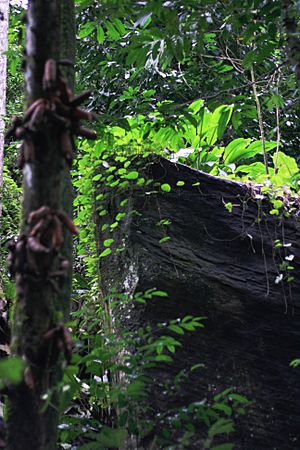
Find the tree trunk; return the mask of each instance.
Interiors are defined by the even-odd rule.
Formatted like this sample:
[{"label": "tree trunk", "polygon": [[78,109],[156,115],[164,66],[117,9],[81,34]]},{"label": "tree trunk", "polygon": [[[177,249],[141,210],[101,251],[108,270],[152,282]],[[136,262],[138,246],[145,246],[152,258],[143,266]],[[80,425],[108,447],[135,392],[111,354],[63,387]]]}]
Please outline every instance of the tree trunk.
[{"label": "tree trunk", "polygon": [[[12,352],[25,360],[27,366],[24,375],[24,379],[19,385],[9,388],[8,397],[8,449],[13,450],[25,449],[36,450],[54,450],[56,446],[59,411],[59,389],[57,384],[61,379],[65,363],[61,350],[67,355],[69,345],[67,331],[62,325],[68,316],[72,274],[71,268],[72,252],[72,239],[70,231],[63,226],[63,222],[67,221],[65,213],[70,216],[72,209],[71,185],[68,165],[64,155],[61,121],[56,122],[48,112],[43,114],[41,121],[30,124],[37,109],[28,119],[32,130],[25,135],[25,151],[23,155],[24,198],[21,234],[14,250],[14,266],[16,277],[17,299],[15,309],[12,344]],[[53,106],[54,90],[58,89],[56,76],[49,75],[50,81],[46,88],[44,72],[46,63],[51,59],[56,61],[66,56],[74,62],[74,2],[59,0],[46,1],[42,0],[31,0],[27,11],[26,84],[28,105],[32,105],[37,99],[46,99]],[[69,77],[73,78],[73,70],[69,70]],[[41,218],[37,218],[39,211],[43,211]],[[39,224],[39,232],[33,229]],[[63,20],[68,15],[69,21]]]},{"label": "tree trunk", "polygon": [[7,59],[6,54],[3,53],[7,51],[8,39],[8,20],[9,4],[9,0],[0,0],[0,218],[2,215],[2,198],[3,176],[4,152],[4,131],[5,127],[4,118],[6,111],[6,79]]}]

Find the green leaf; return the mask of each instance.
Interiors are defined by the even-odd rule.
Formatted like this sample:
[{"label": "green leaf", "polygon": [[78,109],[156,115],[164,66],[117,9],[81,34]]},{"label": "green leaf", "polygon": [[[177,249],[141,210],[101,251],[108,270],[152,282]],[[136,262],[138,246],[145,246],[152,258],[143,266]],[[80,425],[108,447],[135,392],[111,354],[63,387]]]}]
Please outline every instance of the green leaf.
[{"label": "green leaf", "polygon": [[163,297],[168,297],[168,293],[164,291],[153,291],[152,294],[152,296]]},{"label": "green leaf", "polygon": [[117,221],[119,221],[123,219],[126,215],[125,213],[118,213],[115,219]]},{"label": "green leaf", "polygon": [[222,418],[216,421],[210,428],[209,427],[208,434],[209,438],[212,438],[217,435],[226,433],[226,434],[230,433],[234,431],[234,426],[232,421],[227,419],[222,419]]},{"label": "green leaf", "polygon": [[95,22],[88,22],[84,24],[80,27],[79,36],[80,38],[84,38],[90,35],[94,30],[96,26]]},{"label": "green leaf", "polygon": [[102,252],[99,256],[100,258],[105,257],[112,253],[112,250],[109,248],[108,248],[103,251]]},{"label": "green leaf", "polygon": [[168,326],[168,329],[178,334],[183,335],[185,334],[183,329],[179,326],[174,324],[172,324]]},{"label": "green leaf", "polygon": [[271,181],[278,185],[289,184],[290,180],[295,174],[299,173],[299,169],[295,159],[289,156],[282,152],[278,152],[278,155],[275,154],[273,157],[274,166],[276,166],[279,172],[273,177],[271,177]]},{"label": "green leaf", "polygon": [[[232,154],[232,158],[235,158],[234,162],[237,162],[242,159],[248,159],[254,157],[254,156],[259,154],[263,155],[263,148],[262,141],[254,141],[243,151],[236,153],[235,152],[233,156]],[[276,148],[277,144],[276,142],[269,141],[265,141],[265,148],[266,152],[267,152],[275,148]]]},{"label": "green leaf", "polygon": [[236,172],[237,173],[241,172],[246,173],[254,179],[255,179],[260,175],[265,174],[266,171],[265,168],[264,164],[261,162],[257,162],[247,165],[242,165],[237,167]]},{"label": "green leaf", "polygon": [[126,438],[127,438],[127,432],[125,429],[119,428],[115,428],[103,427],[102,431],[97,435],[95,437],[98,444],[98,448],[119,448],[124,446]]},{"label": "green leaf", "polygon": [[158,243],[162,244],[166,242],[171,239],[169,236],[166,236],[164,237],[158,241],[160,242]]},{"label": "green leaf", "polygon": [[245,69],[250,69],[256,57],[256,54],[254,50],[248,52],[244,58],[243,61],[243,65]]},{"label": "green leaf", "polygon": [[22,379],[25,367],[25,363],[21,358],[15,357],[8,357],[0,361],[0,380],[2,381],[14,383],[19,383]]},{"label": "green leaf", "polygon": [[139,173],[136,171],[132,171],[130,172],[126,175],[126,178],[129,180],[135,180],[139,177]]},{"label": "green leaf", "polygon": [[244,396],[240,394],[234,393],[229,393],[228,398],[233,401],[236,401],[243,404],[250,404],[251,402]]},{"label": "green leaf", "polygon": [[114,23],[112,23],[106,20],[105,25],[107,29],[107,35],[113,40],[118,40],[120,38],[120,34],[119,33],[113,24]]},{"label": "green leaf", "polygon": [[168,355],[160,354],[162,355],[159,355],[155,356],[154,360],[158,362],[171,362],[174,360]]},{"label": "green leaf", "polygon": [[300,364],[300,359],[298,358],[299,359],[294,359],[294,360],[290,362],[290,366],[296,368],[294,367],[298,367]]},{"label": "green leaf", "polygon": [[97,40],[98,44],[102,44],[104,40],[105,36],[105,33],[103,28],[100,24],[98,27],[97,25]]},{"label": "green leaf", "polygon": [[185,185],[185,182],[183,181],[178,181],[176,184],[176,186],[181,187]]},{"label": "green leaf", "polygon": [[143,28],[147,27],[147,26],[151,21],[151,17],[153,13],[151,12],[144,15],[137,19],[138,20],[134,23],[133,27],[136,28],[139,26],[141,26]]},{"label": "green leaf", "polygon": [[212,405],[213,409],[224,412],[227,416],[231,416],[232,412],[232,408],[228,405],[224,403],[216,403]]},{"label": "green leaf", "polygon": [[276,46],[276,44],[272,43],[268,43],[268,44],[261,46],[257,52],[257,54],[255,58],[255,62],[258,64],[262,62],[267,58],[270,56],[270,55],[274,50]]},{"label": "green leaf", "polygon": [[140,399],[142,397],[140,396],[145,396],[145,388],[146,386],[144,382],[140,380],[138,380],[131,382],[127,387],[127,395],[132,398],[136,399]]},{"label": "green leaf", "polygon": [[198,99],[190,104],[188,108],[189,111],[192,111],[193,115],[194,114],[198,113],[200,109],[204,106],[204,100],[200,99]]},{"label": "green leaf", "polygon": [[235,162],[236,160],[237,159],[241,157],[245,151],[246,147],[247,147],[251,140],[249,137],[248,139],[242,138],[237,138],[229,143],[226,147],[224,151],[224,160],[225,164],[229,164]]},{"label": "green leaf", "polygon": [[225,444],[221,444],[211,448],[211,450],[230,450],[234,449],[235,445],[231,443],[223,443]]},{"label": "green leaf", "polygon": [[208,145],[213,145],[219,139],[223,137],[225,131],[231,117],[233,109],[233,105],[221,105],[213,111],[212,115],[206,115],[207,119],[209,119],[207,126],[208,128],[205,135],[206,141]]},{"label": "green leaf", "polygon": [[171,186],[169,184],[165,183],[161,185],[161,190],[165,192],[171,192]]},{"label": "green leaf", "polygon": [[109,247],[113,244],[114,240],[115,239],[106,239],[108,240],[104,240],[103,244],[105,247]]},{"label": "green leaf", "polygon": [[115,27],[121,36],[124,36],[126,33],[126,29],[124,25],[120,19],[118,18],[114,18],[113,21],[113,23]]},{"label": "green leaf", "polygon": [[283,201],[278,199],[273,200],[271,201],[274,208],[276,209],[280,209],[283,205]]}]

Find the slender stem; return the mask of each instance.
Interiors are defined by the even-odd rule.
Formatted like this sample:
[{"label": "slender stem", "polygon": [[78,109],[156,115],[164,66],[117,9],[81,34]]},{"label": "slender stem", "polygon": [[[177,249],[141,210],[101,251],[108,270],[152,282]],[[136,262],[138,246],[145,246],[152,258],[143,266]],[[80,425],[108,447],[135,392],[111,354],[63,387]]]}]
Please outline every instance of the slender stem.
[{"label": "slender stem", "polygon": [[[277,101],[276,108],[276,148],[274,164],[275,174],[279,173],[278,172],[278,156],[280,145],[281,138],[280,127],[280,110]],[[280,72],[278,72],[278,76],[277,80],[276,91],[277,97],[279,94],[279,86]]]},{"label": "slender stem", "polygon": [[280,144],[281,136],[280,131],[279,112],[279,108],[280,107],[276,106],[276,128],[277,134],[276,145],[275,162],[274,161],[275,174],[279,173],[278,172],[278,156]]},{"label": "slender stem", "polygon": [[260,101],[258,96],[256,83],[253,66],[250,70],[251,75],[252,87],[255,100],[257,109],[257,113],[259,122],[260,133],[261,137],[263,152],[264,163],[267,176],[269,173],[266,149],[265,141],[265,137],[263,123],[263,119]]}]

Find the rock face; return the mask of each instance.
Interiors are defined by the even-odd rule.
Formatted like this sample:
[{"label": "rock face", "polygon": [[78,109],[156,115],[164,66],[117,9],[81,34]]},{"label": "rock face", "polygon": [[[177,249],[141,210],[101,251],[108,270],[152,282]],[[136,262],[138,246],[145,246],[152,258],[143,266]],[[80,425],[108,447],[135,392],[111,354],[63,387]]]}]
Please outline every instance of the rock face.
[{"label": "rock face", "polygon": [[[299,369],[291,368],[288,363],[300,355],[300,329],[299,306],[300,282],[299,272],[300,250],[300,230],[298,216],[286,219],[268,214],[271,207],[266,201],[255,198],[253,190],[245,185],[213,177],[179,164],[172,163],[162,158],[156,157],[143,162],[143,176],[154,181],[139,191],[133,184],[131,192],[127,195],[126,214],[114,232],[115,248],[124,246],[125,251],[99,259],[104,293],[113,285],[129,293],[146,290],[155,287],[168,293],[170,297],[149,302],[142,310],[127,312],[124,324],[129,327],[140,326],[148,322],[156,323],[188,315],[206,316],[205,328],[184,336],[182,348],[177,352],[174,363],[160,367],[158,377],[162,379],[170,378],[180,370],[198,363],[204,363],[202,370],[193,372],[176,397],[168,400],[159,390],[153,392],[153,406],[156,411],[164,412],[174,406],[200,400],[210,393],[214,394],[232,385],[252,402],[245,415],[238,420],[236,432],[231,439],[238,449],[249,450],[272,449],[300,449],[300,398]],[[125,195],[112,192],[108,198],[107,209],[110,223],[114,222],[117,213],[125,210],[119,206]],[[96,220],[99,244],[109,236],[100,230],[104,222],[98,215]],[[171,188],[170,192],[162,191],[160,184],[168,184]],[[201,436],[198,443],[188,448],[201,448]],[[295,281],[286,282],[291,273]],[[295,269],[286,269],[289,264]],[[99,245],[99,252],[104,249]]]}]

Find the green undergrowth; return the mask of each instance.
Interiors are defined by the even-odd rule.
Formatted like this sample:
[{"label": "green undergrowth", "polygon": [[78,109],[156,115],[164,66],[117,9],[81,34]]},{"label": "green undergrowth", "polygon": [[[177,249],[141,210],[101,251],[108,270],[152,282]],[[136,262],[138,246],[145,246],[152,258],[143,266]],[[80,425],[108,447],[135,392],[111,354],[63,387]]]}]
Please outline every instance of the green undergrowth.
[{"label": "green undergrowth", "polygon": [[[188,316],[171,320],[166,323],[158,323],[154,326],[141,327],[133,331],[124,330],[116,321],[112,329],[108,323],[103,302],[109,301],[111,308],[123,306],[129,303],[143,304],[154,299],[162,299],[168,295],[164,292],[155,289],[137,293],[132,298],[112,291],[109,297],[97,301],[93,296],[99,292],[95,285],[94,290],[87,289],[84,298],[80,297],[80,308],[72,314],[71,325],[76,343],[76,349],[71,365],[66,368],[65,375],[61,388],[61,407],[65,411],[60,426],[60,448],[69,448],[73,445],[80,449],[123,448],[127,442],[135,442],[136,448],[142,448],[143,442],[150,440],[156,448],[168,448],[173,449],[188,448],[199,433],[199,429],[203,430],[202,448],[224,450],[232,449],[234,445],[228,442],[228,437],[234,430],[234,418],[244,414],[249,401],[232,388],[209,396],[204,394],[190,403],[163,413],[151,409],[149,396],[153,388],[153,381],[149,373],[154,371],[159,367],[171,365],[178,348],[182,346],[180,339],[183,335],[196,332],[204,327],[205,318]],[[167,390],[169,401],[178,394],[193,372],[201,374],[203,366],[200,362],[191,367],[187,367],[166,382],[162,382],[161,389]]]},{"label": "green undergrowth", "polygon": [[[131,302],[143,304],[153,297],[166,294],[156,290],[138,294],[130,298],[115,291],[109,299],[104,298],[99,287],[99,260],[127,249],[114,240],[119,226],[126,217],[128,200],[132,191],[155,193],[170,193],[174,187],[167,183],[155,183],[144,175],[151,154],[156,154],[216,176],[248,184],[252,199],[259,204],[267,201],[269,214],[283,220],[298,211],[298,193],[299,171],[295,160],[284,153],[279,142],[239,138],[228,142],[226,131],[231,124],[233,105],[223,105],[210,112],[199,99],[172,119],[164,117],[161,106],[148,117],[141,115],[125,117],[120,126],[106,126],[101,129],[101,138],[92,145],[86,141],[80,142],[80,154],[74,174],[74,182],[78,195],[75,201],[76,220],[80,230],[77,260],[76,284],[81,306],[73,315],[78,352],[74,357],[74,364],[67,369],[63,388],[66,405],[71,403],[61,425],[61,448],[70,448],[72,441],[82,444],[81,448],[103,448],[122,447],[129,439],[139,443],[151,438],[157,448],[191,448],[197,429],[203,427],[202,447],[223,450],[234,448],[230,434],[234,431],[234,417],[245,413],[248,400],[231,388],[211,396],[205,395],[180,409],[161,415],[149,410],[148,396],[151,391],[151,380],[146,371],[159,365],[172,364],[172,358],[181,345],[179,335],[195,331],[204,325],[201,318],[186,317],[129,332],[116,325],[110,315],[116,304]],[[284,258],[278,272],[278,281],[293,282],[291,256]],[[182,381],[187,379],[189,372],[201,369],[201,360],[196,367],[186,368],[185,373],[178,374],[165,389],[178,390]],[[100,252],[95,243],[95,213],[100,216],[103,239]],[[162,218],[159,224],[162,230],[160,244],[165,245],[170,238],[167,229],[173,218]],[[119,207],[115,218],[108,219],[109,196],[117,198]],[[285,250],[286,243],[279,239],[274,243],[275,251]],[[268,167],[263,162],[263,150],[267,153]],[[184,188],[184,181],[178,181],[176,188]],[[230,213],[234,205],[227,203],[225,206]]]}]

